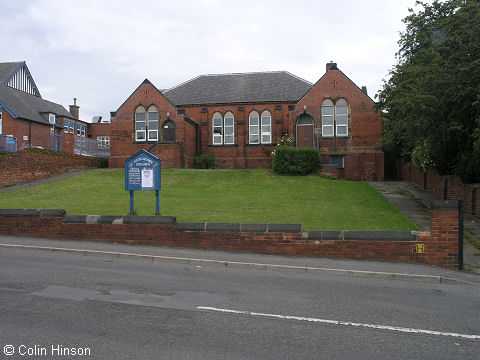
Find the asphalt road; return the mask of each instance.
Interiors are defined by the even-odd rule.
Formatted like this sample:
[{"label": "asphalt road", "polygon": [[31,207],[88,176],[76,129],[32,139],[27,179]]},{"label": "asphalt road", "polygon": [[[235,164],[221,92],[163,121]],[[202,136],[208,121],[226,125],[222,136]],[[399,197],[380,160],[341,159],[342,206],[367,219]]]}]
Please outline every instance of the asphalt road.
[{"label": "asphalt road", "polygon": [[410,282],[261,271],[250,269],[232,269],[117,259],[110,259],[1,249],[0,254],[0,359],[21,359],[80,358],[105,359],[477,359],[480,352],[480,288],[476,286]]}]

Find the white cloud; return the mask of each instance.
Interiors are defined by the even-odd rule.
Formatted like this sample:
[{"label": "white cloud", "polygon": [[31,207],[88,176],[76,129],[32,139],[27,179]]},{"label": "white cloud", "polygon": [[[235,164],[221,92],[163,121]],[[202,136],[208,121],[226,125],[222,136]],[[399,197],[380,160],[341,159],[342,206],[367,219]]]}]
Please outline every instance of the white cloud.
[{"label": "white cloud", "polygon": [[127,1],[97,0],[75,1],[59,0],[17,1],[13,4],[0,0],[0,10],[2,14],[2,45],[8,51],[0,61],[26,61],[44,98],[67,105],[77,96],[81,109],[81,116],[88,121],[94,114],[109,118],[109,111],[116,110],[144,78],[149,78],[158,88],[169,88],[200,74],[209,73],[285,70],[313,82],[323,75],[326,61],[335,60],[342,71],[360,86],[367,84],[371,97],[379,90],[382,80],[395,62],[394,54],[397,50],[398,32],[404,28],[400,20],[408,14],[407,8],[414,5],[415,0],[367,0],[363,1],[339,0],[334,2],[301,0],[231,1],[204,0],[200,1]]}]

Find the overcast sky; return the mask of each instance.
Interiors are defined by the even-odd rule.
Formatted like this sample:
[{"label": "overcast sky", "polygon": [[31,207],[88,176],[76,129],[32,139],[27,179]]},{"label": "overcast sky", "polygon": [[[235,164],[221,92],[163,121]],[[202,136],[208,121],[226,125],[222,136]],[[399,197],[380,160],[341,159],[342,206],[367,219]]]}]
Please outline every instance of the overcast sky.
[{"label": "overcast sky", "polygon": [[77,97],[81,119],[89,122],[94,114],[109,119],[109,112],[117,109],[146,77],[159,89],[168,89],[201,74],[211,74],[285,70],[311,82],[315,82],[324,74],[326,62],[334,61],[343,72],[359,86],[366,85],[371,98],[382,88],[382,81],[395,63],[395,54],[398,49],[399,32],[404,30],[403,18],[408,15],[408,7],[415,7],[415,0],[338,0],[334,1],[278,0],[179,0],[173,1],[115,0],[0,0],[1,28],[1,45],[0,62],[26,61],[43,98],[63,105],[67,108]]}]

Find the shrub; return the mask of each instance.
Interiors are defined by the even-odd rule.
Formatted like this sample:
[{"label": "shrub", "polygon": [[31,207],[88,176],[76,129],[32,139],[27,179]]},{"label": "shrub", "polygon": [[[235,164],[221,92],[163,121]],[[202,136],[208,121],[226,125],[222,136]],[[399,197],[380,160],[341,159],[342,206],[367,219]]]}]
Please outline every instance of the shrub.
[{"label": "shrub", "polygon": [[208,154],[203,154],[195,156],[194,163],[194,168],[201,169],[211,169],[218,168],[219,166],[218,160],[214,154],[210,154],[206,153]]},{"label": "shrub", "polygon": [[306,175],[315,172],[321,168],[321,159],[318,150],[311,148],[295,148],[284,146],[278,146],[275,150],[272,161],[272,168],[274,172],[283,175]]}]

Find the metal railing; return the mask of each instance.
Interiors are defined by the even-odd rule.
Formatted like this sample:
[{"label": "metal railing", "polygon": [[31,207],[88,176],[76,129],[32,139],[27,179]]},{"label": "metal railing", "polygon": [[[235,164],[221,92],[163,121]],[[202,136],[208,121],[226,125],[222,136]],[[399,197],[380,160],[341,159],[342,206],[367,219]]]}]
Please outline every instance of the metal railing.
[{"label": "metal railing", "polygon": [[13,152],[17,152],[17,138],[13,136],[0,134],[0,151]]},{"label": "metal railing", "polygon": [[75,134],[74,139],[74,154],[77,154],[87,156],[107,158],[110,157],[110,149],[105,149],[99,141],[93,139],[89,139]]}]

